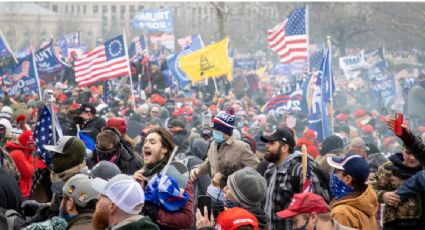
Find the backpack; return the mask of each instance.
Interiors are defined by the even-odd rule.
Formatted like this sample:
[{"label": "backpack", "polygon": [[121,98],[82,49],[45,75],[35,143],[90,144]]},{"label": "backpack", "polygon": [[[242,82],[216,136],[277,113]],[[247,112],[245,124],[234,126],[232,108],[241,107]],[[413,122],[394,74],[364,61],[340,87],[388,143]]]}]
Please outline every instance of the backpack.
[{"label": "backpack", "polygon": [[[318,180],[322,191],[324,191],[320,195],[324,198],[327,203],[329,203],[331,199],[331,195],[329,187],[330,176],[329,173],[321,169],[314,160],[308,159],[308,165],[311,169],[311,173],[310,177],[317,177]],[[288,168],[288,172],[291,172],[291,184],[293,189],[294,189],[293,193],[299,193],[303,192],[302,189],[302,175],[297,175],[295,171],[297,167],[293,167],[289,169]],[[299,163],[301,163],[301,157],[299,157]],[[291,164],[294,166],[297,164]]]},{"label": "backpack", "polygon": [[23,228],[25,224],[25,218],[15,210],[11,209],[7,210],[3,208],[0,208],[0,229],[5,230],[18,230]]}]

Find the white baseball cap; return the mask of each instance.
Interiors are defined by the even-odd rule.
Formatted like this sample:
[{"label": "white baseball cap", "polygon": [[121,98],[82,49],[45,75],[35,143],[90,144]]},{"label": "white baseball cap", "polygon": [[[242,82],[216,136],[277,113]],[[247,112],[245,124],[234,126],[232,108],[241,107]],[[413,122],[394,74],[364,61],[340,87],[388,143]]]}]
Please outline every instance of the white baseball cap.
[{"label": "white baseball cap", "polygon": [[64,152],[65,146],[74,136],[62,136],[59,140],[57,145],[44,145],[44,148],[49,151],[57,153],[61,153],[62,154]]},{"label": "white baseball cap", "polygon": [[93,189],[102,194],[106,196],[122,210],[129,214],[139,214],[142,210],[145,199],[144,192],[142,186],[132,177],[128,175],[122,174],[118,174],[107,181],[100,178],[95,178],[91,181],[91,185]]}]

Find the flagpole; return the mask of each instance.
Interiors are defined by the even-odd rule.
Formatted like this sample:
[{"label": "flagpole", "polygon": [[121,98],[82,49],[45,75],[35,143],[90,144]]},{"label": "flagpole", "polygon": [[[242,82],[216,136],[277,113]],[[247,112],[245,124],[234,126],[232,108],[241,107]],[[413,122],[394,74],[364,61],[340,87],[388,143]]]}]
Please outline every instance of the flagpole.
[{"label": "flagpole", "polygon": [[11,54],[16,64],[18,63],[17,58],[16,58],[14,53],[8,43],[1,30],[0,31],[0,35],[2,39],[3,40],[6,47]]},{"label": "flagpole", "polygon": [[334,116],[333,97],[333,88],[332,86],[333,80],[331,67],[332,59],[331,38],[330,36],[329,36],[327,36],[327,43],[329,51],[328,61],[329,67],[328,65],[329,75],[329,79],[330,97],[330,102],[331,110],[330,115],[331,129],[333,135],[334,133]]},{"label": "flagpole", "polygon": [[310,68],[310,56],[309,39],[309,20],[308,7],[308,3],[306,6],[305,21],[306,27],[307,43],[307,53],[308,57],[307,62],[308,71],[310,74],[311,69]]},{"label": "flagpole", "polygon": [[134,90],[133,87],[132,77],[131,72],[129,58],[127,47],[126,40],[125,29],[123,29],[123,34],[124,46],[125,54],[127,58],[127,60],[128,72],[130,81],[131,93],[133,101],[133,109],[135,112],[136,108],[136,102],[133,90]]},{"label": "flagpole", "polygon": [[42,100],[42,92],[41,88],[40,83],[38,72],[37,66],[35,60],[34,54],[32,51],[31,53],[33,61],[34,70],[37,83],[38,90],[39,94],[39,99]]}]

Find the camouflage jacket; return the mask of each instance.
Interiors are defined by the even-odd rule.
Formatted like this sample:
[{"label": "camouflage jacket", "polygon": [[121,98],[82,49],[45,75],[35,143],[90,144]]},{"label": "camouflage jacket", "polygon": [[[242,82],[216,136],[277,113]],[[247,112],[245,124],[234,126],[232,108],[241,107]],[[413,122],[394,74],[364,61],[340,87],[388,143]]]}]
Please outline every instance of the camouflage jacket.
[{"label": "camouflage jacket", "polygon": [[18,182],[20,179],[20,174],[14,161],[7,152],[7,151],[0,147],[0,167],[2,167],[5,171],[9,172]]},{"label": "camouflage jacket", "polygon": [[[383,194],[386,192],[394,191],[398,188],[405,183],[405,181],[411,177],[417,172],[421,170],[421,166],[413,169],[403,165],[403,158],[401,153],[397,153],[389,157],[389,161],[380,166],[378,170],[374,176],[369,180],[369,184],[371,184],[376,192],[378,197],[378,202],[383,204]],[[404,202],[402,202],[396,207],[385,205],[384,211],[383,222],[385,223],[390,222],[395,220],[418,219],[421,217],[421,199],[418,195],[417,197],[410,197]]]}]

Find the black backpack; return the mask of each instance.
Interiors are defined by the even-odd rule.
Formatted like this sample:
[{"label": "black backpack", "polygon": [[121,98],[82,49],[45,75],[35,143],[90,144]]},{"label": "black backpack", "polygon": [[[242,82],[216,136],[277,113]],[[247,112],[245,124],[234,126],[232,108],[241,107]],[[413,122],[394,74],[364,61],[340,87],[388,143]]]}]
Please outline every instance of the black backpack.
[{"label": "black backpack", "polygon": [[22,229],[25,225],[25,218],[19,213],[15,210],[11,209],[7,210],[3,208],[0,208],[0,229],[5,230],[17,230]]}]

